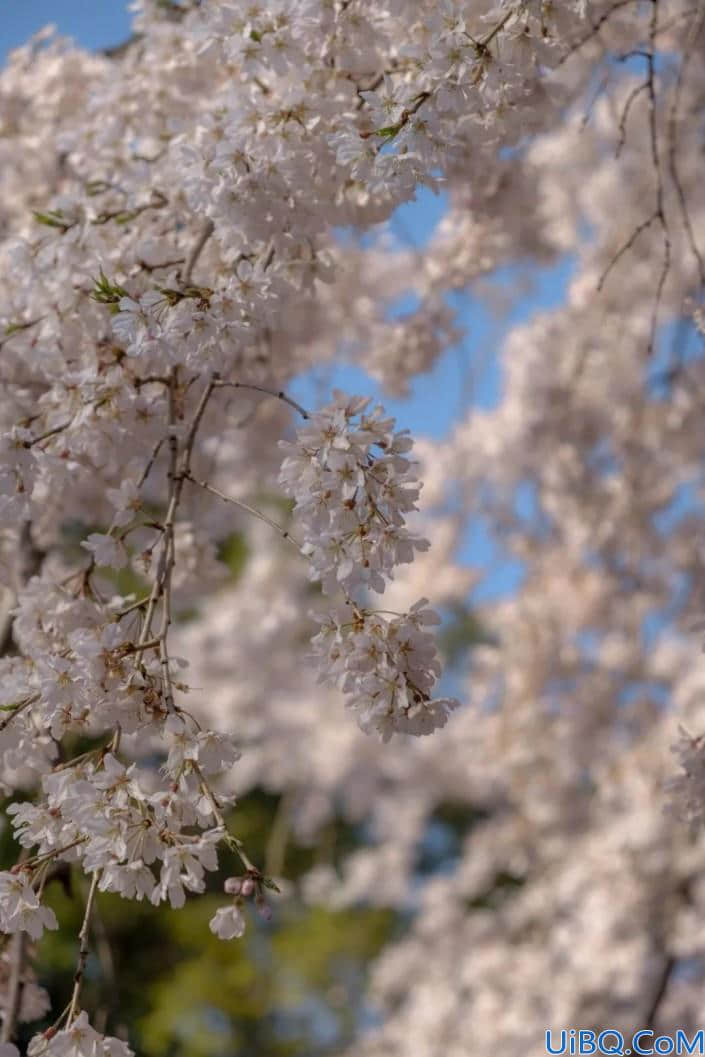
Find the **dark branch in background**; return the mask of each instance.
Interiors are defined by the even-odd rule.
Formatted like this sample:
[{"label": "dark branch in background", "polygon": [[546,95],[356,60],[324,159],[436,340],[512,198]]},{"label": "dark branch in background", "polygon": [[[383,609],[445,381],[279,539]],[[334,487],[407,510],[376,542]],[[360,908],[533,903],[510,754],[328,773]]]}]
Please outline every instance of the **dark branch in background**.
[{"label": "dark branch in background", "polygon": [[183,286],[187,286],[190,284],[192,272],[204,247],[214,231],[214,225],[212,219],[208,218],[203,222],[195,243],[187,259],[183,274],[181,281]]},{"label": "dark branch in background", "polygon": [[659,971],[655,978],[653,991],[642,1023],[646,1029],[654,1030],[660,1007],[666,995],[673,972],[678,960],[672,955],[664,955]]},{"label": "dark branch in background", "polygon": [[647,356],[651,356],[654,348],[660,303],[671,263],[672,251],[670,232],[665,212],[664,199],[664,186],[658,137],[656,77],[655,71],[656,39],[659,31],[658,18],[658,0],[650,0],[651,4],[648,37],[648,48],[632,50],[619,56],[621,62],[638,55],[646,62],[646,79],[630,93],[623,108],[619,124],[619,136],[616,152],[618,157],[623,147],[626,137],[626,125],[631,107],[638,95],[645,91],[648,99],[648,121],[650,153],[655,176],[655,204],[652,212],[646,219],[636,226],[627,240],[613,255],[598,281],[597,290],[601,291],[609,274],[625,253],[631,249],[641,234],[656,223],[660,227],[662,235],[662,263],[657,282],[651,316]]},{"label": "dark branch in background", "polygon": [[102,49],[99,54],[101,54],[107,58],[112,59],[118,59],[123,57],[132,47],[143,39],[142,34],[135,33],[119,44]]},{"label": "dark branch in background", "polygon": [[619,137],[617,146],[614,157],[618,158],[626,142],[626,126],[631,108],[634,103],[641,93],[648,90],[648,82],[643,82],[631,90],[623,108],[619,124]]},{"label": "dark branch in background", "polygon": [[655,63],[656,37],[658,29],[658,0],[651,0],[652,5],[649,32],[649,49],[646,57],[648,73],[647,81],[649,106],[649,125],[652,160],[656,176],[656,204],[655,215],[661,228],[663,237],[663,256],[652,313],[648,353],[649,357],[653,350],[659,308],[663,290],[670,266],[671,256],[671,248],[670,235],[664,212],[664,189],[662,180],[656,121]]},{"label": "dark branch in background", "polygon": [[701,0],[690,35],[681,57],[668,120],[668,149],[669,169],[678,199],[681,215],[690,247],[697,264],[701,286],[705,286],[705,262],[696,242],[689,214],[685,195],[677,165],[678,128],[677,128],[678,112],[682,87],[687,67],[691,59],[695,46],[703,31],[705,24],[705,4]]},{"label": "dark branch in background", "polygon": [[626,252],[633,247],[639,236],[653,224],[657,218],[657,214],[655,211],[644,221],[639,224],[633,231],[625,243],[617,250],[604,270],[598,282],[597,287],[598,293],[602,290],[608,276],[612,270]]},{"label": "dark branch in background", "polygon": [[679,960],[670,950],[669,936],[672,931],[676,915],[683,905],[692,906],[691,882],[686,879],[679,883],[671,881],[661,893],[661,899],[655,892],[651,919],[653,924],[652,945],[653,954],[658,966],[652,977],[651,986],[647,990],[648,999],[640,1025],[644,1028],[653,1031],[658,1021],[661,1008],[671,983]]},{"label": "dark branch in background", "polygon": [[598,35],[601,29],[614,14],[615,12],[624,7],[639,1],[637,0],[616,0],[610,9],[602,14],[597,21],[592,24],[590,31],[571,45],[567,53],[561,57],[557,65],[560,66],[565,62],[576,52]]}]

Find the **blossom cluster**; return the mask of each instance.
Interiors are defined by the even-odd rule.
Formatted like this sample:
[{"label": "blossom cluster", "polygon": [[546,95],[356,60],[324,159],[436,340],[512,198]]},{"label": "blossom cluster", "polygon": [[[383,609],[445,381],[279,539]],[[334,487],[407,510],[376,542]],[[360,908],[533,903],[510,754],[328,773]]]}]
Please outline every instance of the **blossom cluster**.
[{"label": "blossom cluster", "polygon": [[[27,1051],[27,1057],[133,1057],[133,1050],[124,1042],[116,1037],[103,1035],[91,1027],[86,1011],[80,1011],[67,1028],[57,1031],[50,1030],[35,1036],[30,1042]],[[2,1053],[2,1057],[16,1057],[9,1053]]]},{"label": "blossom cluster", "polygon": [[302,550],[310,562],[310,576],[320,580],[325,594],[342,591],[351,610],[341,617],[333,615],[313,640],[314,654],[321,663],[322,677],[336,684],[349,698],[349,706],[356,712],[363,731],[378,731],[386,742],[394,732],[423,735],[443,726],[458,702],[451,698],[431,699],[431,691],[441,672],[433,636],[422,627],[441,622],[423,599],[414,604],[409,612],[389,620],[352,602],[351,592],[366,588],[382,594],[397,565],[413,561],[415,550],[427,550],[429,542],[407,530],[406,515],[415,509],[421,487],[415,475],[415,464],[405,457],[413,445],[407,431],[394,431],[394,419],[384,417],[380,405],[367,415],[369,399],[336,392],[334,402],[310,417],[311,421],[298,430],[295,442],[280,442],[285,454],[279,481],[295,502],[294,511],[303,530]]},{"label": "blossom cluster", "polygon": [[383,417],[383,409],[378,405],[370,415],[365,413],[370,398],[350,397],[336,390],[334,402],[310,416],[310,422],[298,430],[295,443],[281,441],[285,454],[279,479],[286,493],[295,500],[295,512],[303,529],[302,550],[311,563],[311,577],[321,581],[324,591],[333,594],[338,586],[348,592],[363,585],[382,593],[395,565],[413,560],[415,550],[425,550],[430,543],[407,530],[404,516],[415,509],[420,490],[413,463],[405,457],[413,445],[408,431],[394,431],[394,419]]},{"label": "blossom cluster", "polygon": [[357,713],[363,731],[377,731],[387,742],[394,732],[423,735],[444,726],[451,711],[458,706],[457,700],[450,698],[431,699],[431,691],[441,671],[433,636],[425,628],[440,622],[437,614],[427,607],[427,599],[420,599],[407,613],[388,618],[382,614],[352,605],[346,622],[334,619],[324,625],[313,640],[314,654],[321,664],[322,678],[332,682],[350,697],[349,706]]},{"label": "blossom cluster", "polygon": [[668,810],[693,826],[702,822],[705,817],[705,735],[694,737],[681,728],[677,743],[671,749],[678,760],[680,771],[668,780],[667,787],[669,798]]},{"label": "blossom cluster", "polygon": [[[45,806],[26,803],[9,805],[19,843],[28,848],[38,847],[38,859],[66,858],[81,861],[86,873],[100,873],[99,889],[140,900],[146,896],[155,906],[167,898],[173,907],[184,906],[186,890],[199,893],[205,889],[204,871],[218,869],[216,847],[225,834],[217,827],[209,828],[213,821],[212,808],[200,788],[197,776],[183,767],[169,773],[172,779],[168,792],[161,787],[148,794],[133,771],[135,766],[125,767],[110,753],[99,753],[99,762],[88,761],[44,777]],[[193,835],[188,828],[198,826],[207,832]],[[158,880],[149,867],[159,863]]]},{"label": "blossom cluster", "polygon": [[[0,244],[0,272],[9,282],[0,302],[3,390],[0,412],[0,531],[15,545],[8,656],[2,657],[0,753],[4,791],[23,785],[31,795],[8,808],[24,861],[0,877],[0,921],[5,931],[37,938],[58,924],[46,896],[58,869],[75,866],[90,878],[91,893],[109,891],[130,899],[183,906],[188,894],[203,893],[223,843],[239,854],[247,873],[225,887],[233,902],[215,912],[210,929],[223,938],[242,936],[246,898],[266,917],[266,882],[226,826],[224,812],[234,801],[218,788],[238,757],[231,737],[206,729],[183,707],[185,662],[171,653],[174,620],[217,579],[216,543],[232,532],[229,513],[214,509],[213,495],[260,517],[241,481],[259,490],[286,425],[282,410],[261,412],[253,401],[283,395],[284,386],[312,360],[301,350],[290,363],[280,350],[295,315],[316,301],[317,283],[332,279],[337,252],[332,229],[363,203],[356,172],[334,145],[341,130],[362,144],[370,121],[353,116],[360,99],[375,123],[383,112],[424,136],[410,111],[430,99],[425,90],[386,80],[379,99],[339,74],[326,57],[338,49],[347,62],[386,66],[385,51],[334,6],[311,0],[253,5],[244,21],[231,5],[199,5],[171,20],[150,0],[137,4],[138,45],[116,61],[78,56],[59,41],[26,51],[27,63],[46,74],[48,156],[39,159],[41,190],[24,199],[21,179],[9,178],[16,199]],[[337,395],[334,406],[313,416],[282,468],[281,480],[304,525],[303,550],[325,591],[383,590],[396,568],[429,546],[405,526],[419,493],[409,437],[364,400]],[[439,724],[445,705],[429,700],[440,667],[412,612],[405,627],[390,624],[379,670],[345,690],[369,730],[425,733]],[[438,151],[412,162],[405,146],[395,162],[377,157],[370,184],[379,196],[363,220],[369,226],[409,196]],[[49,1052],[73,1045],[67,1032],[80,1029],[78,989],[63,1029],[48,1040]],[[25,96],[25,71],[21,61],[0,92],[0,103]],[[237,388],[248,394],[244,429],[235,431],[229,399]],[[391,680],[397,684],[392,708],[380,691]],[[315,201],[310,196],[310,172],[317,173]],[[143,112],[138,135],[129,115]],[[72,757],[76,737],[89,747]],[[55,171],[55,147],[67,163]],[[125,581],[139,585],[130,595],[121,591]],[[401,111],[384,101],[399,95]]]}]

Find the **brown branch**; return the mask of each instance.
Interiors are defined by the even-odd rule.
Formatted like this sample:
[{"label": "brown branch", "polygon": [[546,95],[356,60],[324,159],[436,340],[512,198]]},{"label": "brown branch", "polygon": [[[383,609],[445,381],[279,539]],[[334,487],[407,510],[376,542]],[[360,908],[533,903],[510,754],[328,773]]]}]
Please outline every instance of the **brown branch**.
[{"label": "brown branch", "polygon": [[619,123],[619,137],[617,146],[615,152],[615,157],[619,158],[626,141],[626,126],[631,108],[633,104],[641,93],[648,90],[648,83],[645,81],[633,88],[626,101],[623,108]]},{"label": "brown branch", "polygon": [[665,955],[660,970],[656,978],[654,988],[643,1021],[644,1027],[650,1030],[654,1029],[660,1006],[665,998],[670,981],[678,960],[672,955]]},{"label": "brown branch", "polygon": [[32,704],[36,703],[39,699],[41,695],[37,694],[32,695],[21,702],[0,722],[0,733],[2,733],[12,721],[28,707]]},{"label": "brown branch", "polygon": [[609,274],[625,253],[631,249],[641,234],[654,224],[658,224],[662,235],[662,262],[658,277],[652,309],[647,350],[648,357],[653,353],[658,322],[658,314],[665,285],[671,265],[672,249],[670,232],[665,212],[665,200],[658,134],[655,62],[656,50],[656,38],[659,32],[658,17],[658,0],[651,0],[651,14],[649,22],[648,49],[635,49],[620,58],[637,55],[645,60],[647,68],[645,81],[629,95],[618,124],[620,136],[617,149],[617,155],[624,144],[626,123],[631,105],[640,92],[645,90],[648,100],[648,121],[650,153],[655,175],[655,205],[652,213],[633,230],[629,238],[612,257],[598,281],[597,290],[601,291]]},{"label": "brown branch", "polygon": [[632,233],[629,238],[613,256],[601,276],[598,282],[597,287],[598,293],[603,289],[605,281],[612,270],[621,258],[635,243],[640,234],[653,224],[657,218],[655,211],[651,216],[637,226]]},{"label": "brown branch", "polygon": [[652,353],[654,345],[660,304],[663,290],[670,267],[671,255],[671,247],[670,234],[664,211],[664,187],[661,172],[660,152],[658,142],[656,104],[655,73],[656,36],[658,32],[658,0],[651,0],[651,15],[649,27],[649,50],[646,56],[648,74],[647,78],[649,109],[649,129],[652,160],[656,177],[656,204],[655,215],[662,230],[663,244],[663,257],[652,311],[648,355]]},{"label": "brown branch", "polygon": [[91,220],[91,224],[99,226],[106,224],[112,220],[117,220],[121,223],[128,223],[135,219],[147,210],[164,208],[168,203],[167,197],[160,191],[152,189],[153,200],[149,202],[131,209],[125,208],[110,210],[99,214]]},{"label": "brown branch", "polygon": [[93,875],[91,882],[82,924],[79,934],[79,953],[77,965],[74,977],[74,985],[68,1012],[67,1023],[68,1027],[77,1013],[81,988],[85,972],[85,967],[89,951],[89,943],[88,938],[91,915],[98,883],[100,876],[100,871],[96,871]]},{"label": "brown branch", "polygon": [[676,193],[688,243],[697,265],[701,285],[705,287],[705,261],[696,241],[689,213],[684,189],[681,181],[677,163],[677,149],[678,139],[677,120],[682,88],[687,67],[691,60],[695,45],[705,26],[705,4],[701,3],[700,8],[696,12],[697,17],[682,55],[674,88],[673,98],[668,117],[668,150],[669,170]]},{"label": "brown branch", "polygon": [[1,341],[0,339],[0,351],[10,339],[17,334],[25,331],[40,322],[41,322],[44,317],[42,317],[20,324],[12,324],[6,327],[5,335]]},{"label": "brown branch", "polygon": [[301,551],[301,546],[291,533],[268,516],[258,509],[240,500],[226,495],[208,483],[198,480],[189,474],[185,479],[207,491],[224,501],[236,506],[252,516],[264,522],[280,534],[283,539],[291,541]]},{"label": "brown branch", "polygon": [[215,229],[213,221],[208,217],[203,223],[196,241],[187,259],[183,274],[181,278],[182,285],[186,286],[190,285],[192,272],[202,251]]},{"label": "brown branch", "polygon": [[[135,652],[135,665],[139,666],[142,653],[155,645],[159,647],[165,703],[168,710],[172,712],[175,708],[170,674],[167,638],[171,619],[171,579],[175,560],[174,539],[175,520],[182,494],[184,481],[189,476],[192,456],[196,438],[203,416],[218,379],[217,373],[213,373],[202,394],[183,445],[180,460],[176,431],[176,406],[177,368],[171,371],[168,393],[168,421],[169,467],[167,475],[169,486],[167,513],[161,530],[162,536],[158,565]],[[149,638],[156,607],[162,601],[162,620],[158,636],[150,642]]]},{"label": "brown branch", "polygon": [[138,258],[137,263],[140,269],[151,273],[158,270],[171,268],[184,263],[187,258],[181,257],[155,264],[150,264],[141,258]]},{"label": "brown branch", "polygon": [[589,32],[570,46],[568,52],[559,59],[557,66],[561,66],[565,62],[574,54],[595,37],[614,14],[620,9],[630,4],[639,2],[639,0],[615,0],[615,2],[609,10],[605,12],[593,23]]},{"label": "brown branch", "polygon": [[[159,636],[159,648],[163,690],[167,709],[173,713],[175,707],[171,679],[167,639],[168,629],[171,623],[171,585],[175,556],[174,519],[167,518],[164,528],[164,544],[165,562],[162,592],[162,618]],[[175,398],[176,376],[174,372],[172,384],[168,388],[169,456],[168,480],[175,483],[178,458],[178,446],[175,433],[176,423],[176,411]]]},{"label": "brown branch", "polygon": [[275,390],[258,385],[238,382],[232,382],[218,380],[214,385],[218,388],[229,388],[249,390],[257,392],[277,398],[291,407],[299,413],[303,419],[308,420],[311,414],[303,407],[281,390]]},{"label": "brown branch", "polygon": [[127,39],[116,45],[102,49],[100,54],[110,59],[116,59],[121,58],[136,44],[140,42],[143,38],[142,34],[134,33]]}]

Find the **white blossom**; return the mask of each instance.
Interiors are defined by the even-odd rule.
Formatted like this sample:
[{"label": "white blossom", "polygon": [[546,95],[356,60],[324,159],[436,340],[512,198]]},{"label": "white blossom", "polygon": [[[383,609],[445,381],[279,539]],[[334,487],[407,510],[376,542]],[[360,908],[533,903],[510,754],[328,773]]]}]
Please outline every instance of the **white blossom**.
[{"label": "white blossom", "polygon": [[337,584],[349,591],[364,583],[382,593],[395,565],[413,560],[415,550],[426,550],[428,542],[405,528],[406,514],[416,509],[420,486],[414,475],[414,465],[404,455],[413,446],[407,431],[394,432],[394,419],[383,419],[381,406],[367,416],[368,399],[357,397],[347,398],[337,391],[335,402],[312,416],[311,424],[299,429],[296,443],[281,442],[286,453],[279,480],[296,502],[295,508],[304,529],[303,548],[311,563],[312,575],[321,579],[325,590],[333,592]]},{"label": "white blossom", "polygon": [[124,567],[127,563],[127,553],[121,541],[112,536],[92,532],[81,545],[92,553],[98,565],[119,569]]},{"label": "white blossom", "polygon": [[243,937],[245,930],[245,920],[237,905],[232,905],[218,908],[214,916],[209,923],[210,930],[220,938],[225,940]]},{"label": "white blossom", "polygon": [[114,1037],[102,1035],[91,1026],[86,1012],[82,1010],[73,1020],[70,1026],[57,1032],[49,1037],[45,1034],[36,1035],[30,1042],[27,1052],[28,1057],[132,1057],[133,1052],[127,1044]]},{"label": "white blossom", "polygon": [[0,875],[0,925],[3,932],[12,933],[25,930],[34,939],[39,939],[45,929],[54,930],[58,928],[58,922],[52,909],[42,904],[24,875],[5,872]]},{"label": "white blossom", "polygon": [[313,640],[315,655],[321,659],[321,677],[334,681],[350,698],[350,707],[359,714],[360,725],[364,731],[376,730],[386,742],[396,732],[423,735],[444,726],[450,714],[460,703],[452,698],[431,699],[431,691],[441,671],[433,638],[424,627],[441,622],[439,616],[427,607],[427,599],[420,599],[408,613],[388,619],[385,615],[353,606],[346,619],[332,617]]}]

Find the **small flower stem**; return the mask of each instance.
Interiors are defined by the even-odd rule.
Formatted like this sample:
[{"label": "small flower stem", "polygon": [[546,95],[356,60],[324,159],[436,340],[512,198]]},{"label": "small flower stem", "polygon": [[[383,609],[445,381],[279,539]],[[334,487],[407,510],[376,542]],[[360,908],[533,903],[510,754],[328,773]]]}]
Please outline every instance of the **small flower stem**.
[{"label": "small flower stem", "polygon": [[237,382],[218,381],[215,387],[222,388],[228,388],[243,389],[261,393],[278,399],[293,408],[303,419],[308,420],[311,416],[309,412],[284,392],[253,384]]},{"label": "small flower stem", "polygon": [[228,496],[206,482],[199,481],[189,474],[185,479],[200,487],[221,499],[238,507],[244,511],[264,522],[280,534],[282,538],[290,541],[301,551],[301,546],[293,536],[289,532],[276,522],[261,511],[240,500]]},{"label": "small flower stem", "polygon": [[74,985],[71,999],[68,1010],[67,1024],[69,1027],[78,1010],[78,1005],[82,983],[85,971],[85,967],[89,951],[88,937],[91,915],[100,874],[97,870],[93,875],[86,904],[83,920],[79,934],[79,953],[76,971],[74,977]]},{"label": "small flower stem", "polygon": [[191,765],[200,782],[202,790],[210,805],[219,827],[223,829],[226,839],[233,845],[245,868],[255,874],[260,875],[259,871],[246,854],[240,841],[229,832],[226,822],[216,798],[200,767],[195,761],[191,761]]},{"label": "small flower stem", "polygon": [[35,694],[19,703],[0,723],[0,733],[2,733],[11,722],[28,707],[38,701],[40,697],[40,694]]},{"label": "small flower stem", "polygon": [[191,275],[201,253],[215,229],[213,221],[208,217],[203,223],[193,247],[187,259],[181,280],[182,286],[189,286],[191,281]]}]

